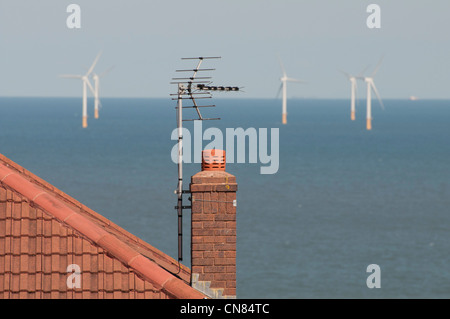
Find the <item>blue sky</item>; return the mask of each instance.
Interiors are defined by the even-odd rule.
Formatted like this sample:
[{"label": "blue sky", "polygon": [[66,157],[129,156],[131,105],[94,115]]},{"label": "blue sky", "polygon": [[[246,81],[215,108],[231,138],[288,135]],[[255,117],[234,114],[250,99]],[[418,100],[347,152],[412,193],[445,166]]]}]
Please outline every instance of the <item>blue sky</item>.
[{"label": "blue sky", "polygon": [[[272,98],[277,94],[281,72],[277,56],[281,58],[289,76],[305,80],[307,84],[289,84],[287,97],[326,98],[350,98],[350,84],[338,69],[357,74],[369,65],[368,74],[383,55],[383,63],[375,78],[375,82],[383,98],[407,98],[412,95],[422,98],[450,98],[450,0],[371,0],[296,0],[230,0],[226,1],[204,0],[179,1],[117,0],[42,0],[36,1],[14,0],[1,0],[0,5],[0,96],[81,96],[81,84],[75,80],[61,79],[57,75],[66,73],[79,74],[85,71],[101,49],[103,54],[96,68],[99,73],[114,65],[114,69],[101,81],[101,97],[166,97],[176,89],[169,83],[177,68],[193,67],[192,61],[180,61],[181,56],[222,55],[222,59],[204,65],[217,68],[212,74],[216,84],[244,86],[246,90],[237,97],[253,97]],[[66,27],[67,7],[71,2],[81,6],[81,29],[70,29]],[[373,2],[381,7],[381,29],[368,29],[366,7]],[[366,96],[361,82],[359,96]]]}]

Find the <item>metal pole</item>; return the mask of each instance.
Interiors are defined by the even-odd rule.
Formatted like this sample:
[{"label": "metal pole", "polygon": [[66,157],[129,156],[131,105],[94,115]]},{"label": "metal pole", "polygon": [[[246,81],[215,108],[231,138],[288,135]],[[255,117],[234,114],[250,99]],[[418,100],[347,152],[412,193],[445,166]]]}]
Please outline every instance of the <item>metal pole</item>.
[{"label": "metal pole", "polygon": [[181,96],[183,92],[183,88],[182,84],[178,84],[178,100],[177,107],[178,105],[177,114],[178,138],[178,185],[177,189],[178,201],[177,209],[178,215],[178,260],[182,262],[182,204],[183,206],[182,200],[183,191],[182,193],[183,186],[182,183],[183,176],[182,169],[182,162],[183,158],[182,153],[182,141],[183,137],[182,132],[182,100]]}]

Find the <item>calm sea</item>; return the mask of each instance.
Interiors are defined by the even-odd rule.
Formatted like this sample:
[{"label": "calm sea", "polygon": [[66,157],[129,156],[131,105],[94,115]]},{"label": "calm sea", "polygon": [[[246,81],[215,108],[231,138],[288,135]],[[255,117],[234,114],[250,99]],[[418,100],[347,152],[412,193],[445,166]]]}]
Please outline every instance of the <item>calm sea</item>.
[{"label": "calm sea", "polygon": [[[237,230],[237,290],[239,298],[450,298],[450,101],[428,100],[385,100],[385,111],[373,102],[373,131],[365,131],[365,106],[362,100],[358,105],[356,122],[350,121],[349,100],[288,100],[288,125],[281,125],[281,101],[266,99],[215,99],[216,108],[205,109],[204,116],[221,117],[221,121],[206,121],[202,127],[235,128],[280,128],[279,171],[273,175],[260,175],[260,164],[227,164],[227,171],[237,176],[238,185]],[[175,141],[171,140],[171,132],[176,126],[174,102],[169,99],[103,99],[99,120],[93,118],[93,102],[89,100],[89,127],[81,129],[81,98],[0,98],[0,152],[122,227],[177,259],[177,239],[176,194],[177,169],[170,156]],[[370,263],[379,265],[381,272],[381,288],[368,289],[366,282]],[[189,215],[185,214],[184,263],[189,267]],[[200,164],[184,164],[186,185],[191,175],[200,170]],[[189,129],[193,122],[186,123]]]}]

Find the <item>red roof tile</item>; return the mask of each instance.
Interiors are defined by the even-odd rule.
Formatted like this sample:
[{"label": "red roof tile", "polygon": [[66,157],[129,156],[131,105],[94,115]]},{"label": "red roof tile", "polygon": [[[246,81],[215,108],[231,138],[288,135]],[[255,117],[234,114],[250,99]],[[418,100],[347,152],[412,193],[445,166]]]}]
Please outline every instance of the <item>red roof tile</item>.
[{"label": "red roof tile", "polygon": [[[0,298],[205,298],[203,294],[189,286],[190,270],[166,255],[75,200],[0,154]],[[67,281],[72,273],[67,271],[67,267],[72,264],[79,265],[81,273],[81,288],[69,288]]]}]

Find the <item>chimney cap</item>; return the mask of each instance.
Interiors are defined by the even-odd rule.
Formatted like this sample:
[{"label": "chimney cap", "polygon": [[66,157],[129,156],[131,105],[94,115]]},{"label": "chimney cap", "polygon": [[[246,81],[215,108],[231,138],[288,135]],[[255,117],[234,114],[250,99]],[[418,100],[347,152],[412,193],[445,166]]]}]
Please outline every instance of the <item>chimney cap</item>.
[{"label": "chimney cap", "polygon": [[224,150],[212,149],[202,150],[202,171],[225,171],[226,163],[226,153]]}]

